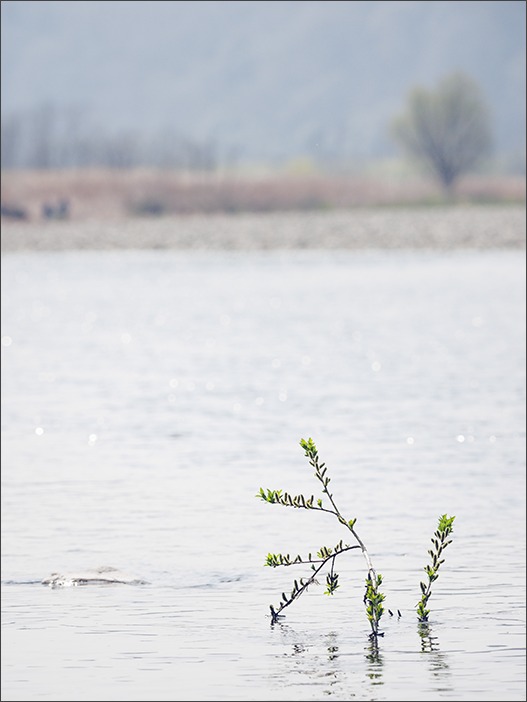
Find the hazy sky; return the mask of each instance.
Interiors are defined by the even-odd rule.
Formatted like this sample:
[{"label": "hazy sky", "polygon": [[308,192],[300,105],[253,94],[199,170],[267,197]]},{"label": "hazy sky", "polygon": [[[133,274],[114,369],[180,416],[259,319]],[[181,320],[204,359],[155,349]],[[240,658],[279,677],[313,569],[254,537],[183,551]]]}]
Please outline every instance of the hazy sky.
[{"label": "hazy sky", "polygon": [[395,1],[315,2],[196,1],[192,2],[37,1],[2,1],[2,114],[22,113],[46,103],[76,116],[85,129],[144,134],[168,129],[203,140],[207,139],[252,158],[284,158],[295,154],[339,151],[362,159],[391,154],[394,149],[387,127],[402,106],[407,92],[416,85],[432,86],[446,74],[461,69],[478,82],[493,113],[497,148],[516,156],[525,147],[525,5],[524,1],[468,2]]}]

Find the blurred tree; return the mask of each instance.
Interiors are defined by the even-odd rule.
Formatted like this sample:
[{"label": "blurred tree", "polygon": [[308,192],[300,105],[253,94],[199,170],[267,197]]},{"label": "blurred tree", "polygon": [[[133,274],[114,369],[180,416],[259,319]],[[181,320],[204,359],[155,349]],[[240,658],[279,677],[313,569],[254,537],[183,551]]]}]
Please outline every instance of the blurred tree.
[{"label": "blurred tree", "polygon": [[392,125],[392,132],[395,139],[409,155],[431,169],[442,185],[448,196],[452,193],[456,180],[463,174],[469,171],[490,152],[491,144],[491,128],[489,112],[477,85],[472,79],[462,73],[455,73],[443,79],[434,92],[420,87],[413,90],[409,95],[405,112],[396,118]]},{"label": "blurred tree", "polygon": [[1,165],[1,169],[10,168],[15,168],[17,165],[17,154],[19,150],[22,134],[19,117],[15,114],[1,119],[1,147],[0,151]]},{"label": "blurred tree", "polygon": [[55,164],[55,143],[56,137],[55,130],[57,119],[57,115],[55,106],[49,103],[45,103],[38,106],[32,115],[33,119],[32,129],[33,139],[31,143],[32,152],[31,157],[35,168],[40,169],[47,169],[52,168]]}]

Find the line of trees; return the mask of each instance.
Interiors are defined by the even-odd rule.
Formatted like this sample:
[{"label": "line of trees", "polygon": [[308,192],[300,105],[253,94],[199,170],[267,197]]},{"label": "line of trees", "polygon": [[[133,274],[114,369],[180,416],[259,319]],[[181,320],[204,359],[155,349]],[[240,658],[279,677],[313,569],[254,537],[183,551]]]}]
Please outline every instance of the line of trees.
[{"label": "line of trees", "polygon": [[202,171],[214,171],[218,165],[219,153],[218,145],[212,140],[199,140],[167,128],[151,137],[130,132],[109,133],[88,122],[79,108],[60,108],[51,104],[41,104],[35,108],[19,113],[2,116],[1,137],[1,169],[29,168],[46,169],[101,167],[126,169],[141,166],[151,166]]},{"label": "line of trees", "polygon": [[[42,105],[21,115],[12,115],[2,119],[2,138],[1,165],[3,169],[24,168],[48,169],[102,167],[127,169],[139,166],[150,166],[200,171],[214,171],[221,165],[232,165],[242,152],[233,150],[221,153],[218,144],[210,140],[199,141],[168,128],[151,138],[129,133],[108,134],[88,124],[80,109],[59,109],[51,105]],[[447,194],[451,194],[459,177],[470,171],[490,153],[492,141],[492,129],[490,113],[477,84],[468,76],[456,73],[444,78],[435,89],[416,88],[407,96],[404,111],[391,123],[391,135],[410,158],[425,166],[436,178]],[[325,166],[338,166],[338,144],[330,143],[335,148],[325,149]],[[333,154],[333,164],[327,163]]]}]

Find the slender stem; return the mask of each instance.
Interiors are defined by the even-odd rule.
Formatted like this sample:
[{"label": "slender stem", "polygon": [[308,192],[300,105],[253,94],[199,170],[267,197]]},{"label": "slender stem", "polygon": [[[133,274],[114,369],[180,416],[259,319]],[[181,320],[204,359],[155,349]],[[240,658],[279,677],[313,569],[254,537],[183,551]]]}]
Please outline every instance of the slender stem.
[{"label": "slender stem", "polygon": [[[327,487],[329,480],[322,474],[318,459],[318,453],[315,451],[309,451],[310,464],[315,468],[315,475],[322,484],[322,491],[328,498],[334,510],[329,510],[320,506],[314,508],[334,514],[340,522],[346,526],[352,534],[358,543],[360,547],[367,564],[368,570],[368,575],[374,595],[378,595],[377,580],[377,576],[367,549],[352,525],[343,517],[332,495],[329,491]],[[373,615],[370,621],[373,636],[376,638],[378,634],[378,626],[379,616],[376,607],[373,605]]]},{"label": "slender stem", "polygon": [[353,527],[350,527],[339,511],[334,501],[332,496],[324,486],[323,491],[328,497],[333,505],[334,509],[328,509],[323,507],[315,506],[311,507],[310,509],[324,512],[335,515],[339,520],[342,523],[349,529],[358,543],[365,558],[368,568],[368,570],[374,579],[376,576],[376,572],[374,568],[369,554],[365,545]]},{"label": "slender stem", "polygon": [[322,490],[327,496],[334,509],[330,510],[320,507],[314,508],[334,514],[351,532],[358,543],[366,560],[368,566],[368,570],[374,579],[377,576],[367,549],[357,533],[343,517],[326,485],[324,479],[320,474],[320,470],[317,456],[315,456],[313,461],[311,462],[316,471],[316,477],[321,481],[323,486]]},{"label": "slender stem", "polygon": [[[337,554],[332,554],[332,555],[321,561],[319,566],[314,570],[307,582],[304,583],[288,601],[282,603],[276,611],[272,605],[270,605],[270,609],[273,623],[276,622],[281,611],[291,604],[297,598],[306,591],[309,586],[313,583],[317,575],[323,568],[329,560],[334,559]],[[355,545],[342,550],[342,552],[356,548]],[[306,562],[297,561],[297,563],[291,563],[286,565],[294,565]],[[311,563],[319,562],[318,560]]]},{"label": "slender stem", "polygon": [[345,520],[328,488],[330,478],[326,476],[327,470],[324,463],[319,464],[317,448],[311,438],[307,441],[302,439],[300,443],[309,459],[310,464],[315,470],[315,476],[322,485],[322,493],[329,501],[329,506],[323,506],[322,499],[318,499],[315,506],[313,496],[307,500],[302,494],[293,497],[286,492],[283,496],[281,490],[260,489],[259,496],[268,503],[320,511],[334,515],[352,534],[358,545],[344,547],[341,540],[334,552],[330,553],[332,549],[322,548],[318,554],[322,560],[312,560],[310,553],[307,561],[298,556],[292,563],[289,556],[268,554],[267,564],[272,566],[311,563],[313,572],[306,582],[301,577],[300,584],[295,580],[293,589],[289,597],[282,592],[282,600],[277,610],[270,604],[272,623],[278,620],[280,612],[303,593],[314,581],[319,572],[331,561],[331,566],[327,578],[327,594],[332,594],[338,588],[338,576],[334,570],[336,556],[345,551],[360,548],[364,556],[367,566],[366,591],[364,598],[367,616],[372,630],[371,638],[376,640],[378,636],[384,636],[379,631],[379,621],[383,613],[382,603],[384,596],[379,590],[383,577],[377,574],[365,545],[353,527],[357,519]]}]

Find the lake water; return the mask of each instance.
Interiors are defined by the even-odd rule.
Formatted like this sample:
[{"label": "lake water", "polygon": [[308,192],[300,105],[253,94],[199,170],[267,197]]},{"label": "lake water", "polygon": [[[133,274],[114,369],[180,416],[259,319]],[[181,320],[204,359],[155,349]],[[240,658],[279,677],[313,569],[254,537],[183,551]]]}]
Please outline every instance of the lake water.
[{"label": "lake water", "polygon": [[[525,252],[479,252],[185,252],[155,251],[14,253],[2,258],[2,700],[502,700],[525,700]],[[309,553],[349,535],[331,516],[265,504],[254,497],[260,486],[318,495],[315,479],[298,441],[312,436],[328,469],[335,498],[346,518],[357,517],[356,527],[384,581],[386,611],[377,650],[368,641],[369,628],[362,604],[365,564],[359,551],[341,556],[341,587],[332,599],[324,595],[324,579],[284,612],[287,618],[271,627],[268,608],[307,571],[301,567],[271,569],[263,566],[267,552]],[[432,593],[429,627],[420,629],[415,613],[432,534],[442,513],[456,515],[453,538]],[[54,588],[40,584],[51,572],[72,573],[109,565],[148,582]]]}]

